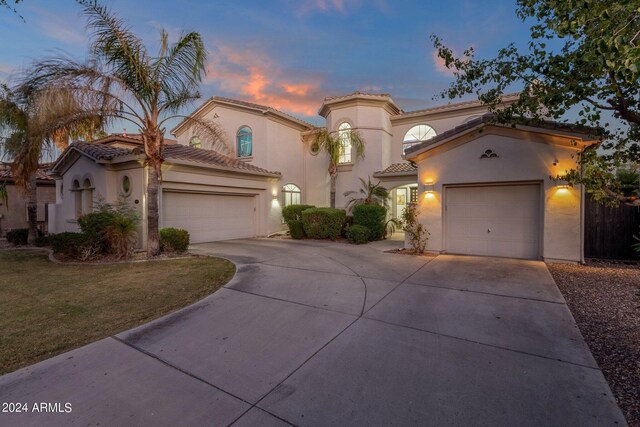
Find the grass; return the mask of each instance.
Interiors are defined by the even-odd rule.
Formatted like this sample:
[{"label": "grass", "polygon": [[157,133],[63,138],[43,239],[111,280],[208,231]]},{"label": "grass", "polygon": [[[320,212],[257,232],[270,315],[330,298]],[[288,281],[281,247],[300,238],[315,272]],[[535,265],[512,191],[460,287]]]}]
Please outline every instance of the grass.
[{"label": "grass", "polygon": [[139,263],[91,265],[62,265],[50,263],[42,252],[22,251],[0,251],[0,375],[102,338],[110,336],[144,323],[192,303],[214,292],[230,280],[236,270],[232,263],[222,259],[203,257]]}]

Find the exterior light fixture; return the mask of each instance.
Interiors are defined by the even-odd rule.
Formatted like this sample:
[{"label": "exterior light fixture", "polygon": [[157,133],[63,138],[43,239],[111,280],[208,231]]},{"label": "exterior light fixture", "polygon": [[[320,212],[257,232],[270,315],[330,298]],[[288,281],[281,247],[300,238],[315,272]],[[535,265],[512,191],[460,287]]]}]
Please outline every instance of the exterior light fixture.
[{"label": "exterior light fixture", "polygon": [[433,193],[434,191],[434,184],[433,182],[429,182],[424,184],[424,191],[427,193]]}]

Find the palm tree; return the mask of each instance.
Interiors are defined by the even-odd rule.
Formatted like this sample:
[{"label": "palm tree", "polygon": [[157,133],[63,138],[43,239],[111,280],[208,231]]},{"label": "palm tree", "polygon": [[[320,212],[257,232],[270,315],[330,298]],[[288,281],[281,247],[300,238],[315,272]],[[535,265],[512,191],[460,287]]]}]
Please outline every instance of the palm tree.
[{"label": "palm tree", "polygon": [[379,180],[378,183],[372,183],[370,176],[367,181],[359,177],[362,185],[358,191],[352,190],[344,193],[344,197],[352,196],[347,205],[347,209],[350,210],[354,207],[361,204],[374,204],[386,206],[389,196],[389,190],[383,186]]},{"label": "palm tree", "polygon": [[340,156],[343,152],[345,145],[350,145],[354,151],[355,158],[364,157],[365,141],[359,132],[351,129],[338,132],[330,132],[325,128],[317,128],[313,131],[311,145],[313,152],[323,152],[327,154],[330,162],[328,170],[330,177],[330,206],[335,209],[336,199],[336,183],[338,172],[338,167]]},{"label": "palm tree", "polygon": [[46,87],[52,84],[73,88],[77,97],[82,99],[88,112],[97,113],[107,121],[123,120],[131,123],[138,129],[143,141],[148,181],[147,188],[147,226],[148,230],[147,250],[150,257],[160,253],[158,230],[158,190],[162,172],[165,123],[173,118],[183,118],[202,139],[210,142],[213,148],[229,152],[223,132],[217,124],[206,119],[190,117],[178,114],[184,107],[200,97],[198,88],[206,71],[206,52],[201,36],[195,32],[182,35],[176,43],[170,45],[166,31],[161,30],[159,52],[155,55],[149,54],[141,39],[132,33],[126,24],[95,0],[77,0],[88,20],[87,28],[90,35],[90,59],[84,63],[61,57],[47,59],[35,64],[29,83],[36,87]]},{"label": "palm tree", "polygon": [[[55,145],[62,150],[66,147],[70,134],[79,137],[91,137],[96,129],[101,128],[100,117],[89,115],[81,110],[80,106],[70,92],[60,88],[35,91],[30,88],[22,85],[12,90],[5,84],[1,84],[0,89],[0,150],[3,156],[12,159],[11,167],[15,178],[15,183],[27,196],[28,242],[33,243],[37,234],[37,196],[36,177],[43,148]],[[6,186],[0,195],[7,203]],[[65,115],[65,120],[58,120],[61,115]]]}]

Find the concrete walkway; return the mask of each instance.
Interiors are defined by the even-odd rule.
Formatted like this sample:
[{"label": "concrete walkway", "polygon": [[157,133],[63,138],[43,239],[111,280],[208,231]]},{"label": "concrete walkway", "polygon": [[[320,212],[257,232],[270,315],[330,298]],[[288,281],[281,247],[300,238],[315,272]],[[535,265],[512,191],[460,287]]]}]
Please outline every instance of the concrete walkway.
[{"label": "concrete walkway", "polygon": [[[314,425],[398,425],[587,426],[626,425],[622,415],[546,267],[540,262],[490,258],[445,256],[422,258],[383,253],[400,242],[387,241],[361,246],[321,242],[253,239],[195,245],[194,252],[226,257],[237,263],[238,273],[226,287],[198,303],[149,324],[0,377],[0,402],[28,402],[30,414],[0,414],[0,425],[146,425],[161,426],[222,425],[247,426]],[[31,406],[36,402],[71,403],[70,413],[32,413]]]}]

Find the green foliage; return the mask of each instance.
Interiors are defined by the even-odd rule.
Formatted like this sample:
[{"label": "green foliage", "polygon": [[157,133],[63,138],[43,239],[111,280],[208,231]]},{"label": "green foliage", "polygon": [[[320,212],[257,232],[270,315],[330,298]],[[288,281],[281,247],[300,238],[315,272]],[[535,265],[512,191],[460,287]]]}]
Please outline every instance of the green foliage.
[{"label": "green foliage", "polygon": [[286,223],[288,224],[290,235],[293,239],[303,239],[306,237],[305,235],[303,223],[301,220],[291,220]]},{"label": "green foliage", "polygon": [[369,242],[370,231],[366,226],[354,224],[347,229],[346,235],[347,239],[352,243],[359,244],[363,244]]},{"label": "green foliage", "polygon": [[49,237],[44,235],[40,235],[40,234],[35,238],[34,243],[34,245],[37,247],[44,247],[49,246]]},{"label": "green foliage", "polygon": [[383,238],[385,234],[386,215],[387,210],[384,206],[362,204],[354,207],[353,211],[354,225],[360,225],[365,227],[370,231],[369,238],[371,240],[379,240]]},{"label": "green foliage", "polygon": [[640,176],[636,170],[632,169],[618,169],[616,172],[616,179],[619,184],[619,189],[623,192],[625,196],[637,196],[640,188]]},{"label": "green foliage", "polygon": [[282,211],[283,218],[289,229],[291,237],[294,239],[301,239],[305,238],[304,230],[302,222],[302,212],[306,210],[312,208],[316,207],[312,205],[296,204],[284,207]]},{"label": "green foliage", "polygon": [[342,237],[346,237],[346,234],[349,228],[354,224],[352,215],[347,215],[343,224],[343,226],[341,231],[341,235]]},{"label": "green foliage", "polygon": [[344,209],[326,208],[311,208],[302,212],[302,216],[304,231],[309,238],[324,239],[329,239],[334,240],[340,237],[342,228],[346,218],[346,213]]},{"label": "green foliage", "polygon": [[402,222],[400,219],[394,218],[390,218],[385,224],[385,237],[389,236],[396,232],[396,229],[402,227]]},{"label": "green foliage", "polygon": [[27,245],[28,239],[28,229],[24,228],[16,229],[7,231],[6,236],[7,241],[12,244],[16,246],[21,245]]},{"label": "green foliage", "polygon": [[130,256],[132,254],[137,238],[137,233],[136,231],[139,220],[139,216],[137,211],[127,203],[125,199],[121,198],[114,204],[109,204],[101,200],[98,202],[94,212],[84,215],[78,219],[78,223],[83,233],[87,235],[89,239],[96,242],[99,246],[101,253],[108,253],[114,255],[119,258]]},{"label": "green foliage", "polygon": [[389,196],[389,190],[380,184],[382,182],[372,183],[370,176],[366,182],[360,177],[361,187],[358,191],[352,190],[344,193],[344,197],[352,196],[347,205],[347,210],[352,210],[355,206],[363,204],[373,204],[386,206]]},{"label": "green foliage", "polygon": [[640,232],[639,234],[633,235],[633,237],[638,243],[633,244],[632,247],[636,253],[640,256]]},{"label": "green foliage", "polygon": [[160,239],[160,243],[163,251],[183,252],[187,251],[190,240],[190,236],[187,230],[168,227],[169,228],[163,228],[159,230]]},{"label": "green foliage", "polygon": [[54,253],[68,257],[77,259],[84,261],[94,257],[100,253],[100,243],[92,236],[85,233],[67,232],[55,234],[49,235],[49,243]]},{"label": "green foliage", "polygon": [[401,218],[402,225],[408,239],[411,244],[413,249],[416,254],[422,254],[426,249],[428,241],[428,238],[430,234],[424,225],[420,223],[418,219],[419,211],[417,204],[413,203],[410,203],[406,205]]},{"label": "green foliage", "polygon": [[302,212],[307,209],[314,208],[316,207],[312,205],[297,204],[293,204],[295,205],[290,205],[283,208],[282,211],[283,218],[285,222],[291,221],[293,220],[298,221],[302,221]]},{"label": "green foliage", "polygon": [[[638,41],[640,13],[637,1],[603,0],[518,0],[517,14],[520,19],[531,22],[528,48],[522,50],[511,44],[502,49],[491,59],[477,59],[471,47],[458,57],[434,34],[432,39],[438,55],[453,72],[456,79],[441,97],[451,99],[475,94],[494,112],[496,121],[503,123],[535,123],[549,116],[558,121],[564,121],[568,111],[578,111],[578,125],[602,141],[601,150],[586,150],[580,158],[581,165],[589,173],[581,174],[576,167],[567,176],[568,182],[586,185],[587,190],[597,192],[599,200],[609,199],[639,205],[638,201],[621,194],[614,175],[610,172],[625,164],[639,162],[640,151],[640,45]],[[503,94],[515,85],[524,87],[514,103],[503,109]]]}]

